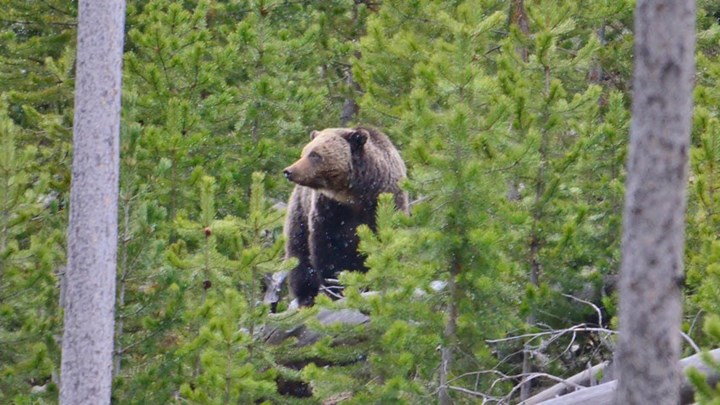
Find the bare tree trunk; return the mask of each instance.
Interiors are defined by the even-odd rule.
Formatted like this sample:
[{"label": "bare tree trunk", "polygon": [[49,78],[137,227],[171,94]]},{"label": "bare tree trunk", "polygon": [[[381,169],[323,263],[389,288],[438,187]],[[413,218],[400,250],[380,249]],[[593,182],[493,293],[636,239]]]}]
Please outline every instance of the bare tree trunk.
[{"label": "bare tree trunk", "polygon": [[356,118],[359,112],[359,106],[356,101],[354,93],[359,92],[360,90],[359,85],[354,81],[352,73],[352,68],[348,67],[346,70],[346,82],[348,86],[348,95],[344,102],[340,118],[340,126],[345,127]]},{"label": "bare tree trunk", "polygon": [[[523,39],[527,39],[530,33],[528,19],[526,10],[524,6],[524,0],[511,0],[508,18],[508,23],[509,29],[516,27],[523,36]],[[520,181],[516,178],[512,178],[507,181],[507,189],[506,198],[510,201],[520,201],[522,197],[520,193],[519,186]],[[516,52],[523,62],[528,63],[528,48],[519,44],[515,48]],[[529,388],[523,388],[523,390],[527,390]]]},{"label": "bare tree trunk", "polygon": [[[354,80],[352,72],[352,62],[344,68],[345,72],[345,81],[347,85],[347,94],[342,109],[340,117],[340,127],[346,127],[359,115],[360,107],[355,99],[361,91],[359,84]],[[358,42],[360,37],[364,35],[365,31],[364,27],[357,27],[363,23],[360,19],[359,11],[358,9],[359,5],[365,3],[368,8],[373,10],[373,3],[362,1],[354,1],[352,12],[352,24],[357,30],[353,37],[353,42]],[[355,58],[360,59],[362,54],[357,49],[354,54]]]},{"label": "bare tree trunk", "polygon": [[623,231],[620,291],[620,332],[617,350],[615,355],[619,380],[615,404],[677,404],[679,399],[679,381],[680,327],[682,306],[680,289],[683,278],[683,256],[689,140],[692,106],[692,89],[694,70],[695,0],[638,0],[635,21],[635,59],[633,107]]},{"label": "bare tree trunk", "polygon": [[[588,76],[588,81],[597,84],[601,84],[603,80],[603,67],[598,57],[594,57],[590,65]],[[604,46],[606,42],[605,37],[605,21],[603,21],[598,29],[595,31],[596,37],[599,43]]]},{"label": "bare tree trunk", "polygon": [[[524,4],[524,0],[511,0],[509,16],[509,24],[512,28],[514,26],[527,38],[529,35],[529,25],[527,13]],[[516,51],[524,62],[528,62],[528,49],[523,46],[517,46]]]},{"label": "bare tree trunk", "polygon": [[125,4],[124,0],[80,0],[79,15],[76,86],[70,219],[68,231],[68,264],[64,282],[66,287],[61,370],[60,404],[109,404],[111,392],[116,259],[117,243],[120,102]]}]

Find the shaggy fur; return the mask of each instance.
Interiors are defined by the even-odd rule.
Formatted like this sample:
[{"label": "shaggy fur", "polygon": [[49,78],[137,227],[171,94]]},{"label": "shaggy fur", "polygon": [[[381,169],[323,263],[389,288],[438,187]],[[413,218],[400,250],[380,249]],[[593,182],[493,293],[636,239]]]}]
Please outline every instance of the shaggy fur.
[{"label": "shaggy fur", "polygon": [[386,192],[394,194],[396,207],[403,212],[408,212],[408,195],[399,188],[398,182],[406,176],[406,167],[397,150],[385,135],[371,128],[333,128],[313,132],[311,142],[304,148],[300,159],[284,170],[285,176],[291,181],[297,184],[290,198],[284,231],[286,239],[286,258],[295,257],[299,262],[289,275],[290,289],[300,305],[305,306],[311,305],[325,279],[336,277],[339,272],[345,270],[366,271],[363,258],[357,251],[359,241],[356,232],[357,225],[366,224],[375,231],[377,201],[379,194]]}]

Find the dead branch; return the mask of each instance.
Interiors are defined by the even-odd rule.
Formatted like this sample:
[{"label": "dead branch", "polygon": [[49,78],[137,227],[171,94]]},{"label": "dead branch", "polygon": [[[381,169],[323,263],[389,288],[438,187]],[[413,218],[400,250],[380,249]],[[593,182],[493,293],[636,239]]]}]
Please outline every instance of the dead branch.
[{"label": "dead branch", "polygon": [[581,324],[570,327],[570,328],[554,330],[543,332],[531,333],[504,338],[496,339],[489,339],[485,341],[488,343],[500,343],[518,340],[527,338],[531,338],[530,341],[543,336],[551,336],[556,337],[571,333],[583,332],[592,333],[599,333],[616,334],[617,332],[609,329],[597,327],[588,327],[584,324]]},{"label": "dead branch", "polygon": [[583,389],[590,385],[597,380],[597,375],[604,370],[609,363],[609,361],[605,361],[581,372],[529,398],[520,404],[523,405],[534,405],[553,398],[558,397],[577,390],[578,388]]}]

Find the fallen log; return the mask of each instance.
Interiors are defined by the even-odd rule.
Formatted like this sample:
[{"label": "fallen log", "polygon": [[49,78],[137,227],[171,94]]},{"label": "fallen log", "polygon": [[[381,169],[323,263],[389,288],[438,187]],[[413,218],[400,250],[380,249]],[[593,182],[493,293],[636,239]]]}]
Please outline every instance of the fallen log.
[{"label": "fallen log", "polygon": [[597,376],[602,372],[603,372],[609,363],[609,361],[605,361],[581,372],[559,383],[548,388],[520,403],[520,405],[535,405],[554,398],[562,396],[570,392],[575,391],[577,386],[582,386],[587,387],[595,385],[598,380]]},{"label": "fallen log", "polygon": [[[609,405],[614,403],[614,398],[617,387],[617,381],[612,381],[600,385],[579,390],[566,395],[560,396],[540,403],[543,405],[585,405],[589,404],[598,405]],[[694,402],[694,388],[686,375],[687,371],[691,368],[695,368],[706,376],[706,380],[710,386],[714,386],[720,381],[720,377],[714,369],[706,365],[702,360],[701,354],[697,354],[683,359],[680,362],[683,372],[683,378],[681,384],[681,393],[680,404],[690,404]],[[710,356],[716,361],[720,361],[720,349],[716,349],[709,352]]]}]

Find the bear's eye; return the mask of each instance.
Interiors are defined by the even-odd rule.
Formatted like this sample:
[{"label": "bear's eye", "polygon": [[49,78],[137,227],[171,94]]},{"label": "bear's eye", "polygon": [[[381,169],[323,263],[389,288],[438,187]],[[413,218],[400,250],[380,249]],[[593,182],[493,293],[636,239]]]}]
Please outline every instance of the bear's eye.
[{"label": "bear's eye", "polygon": [[322,158],[317,152],[313,151],[308,154],[308,156],[309,158],[315,161],[321,161],[322,159]]}]

